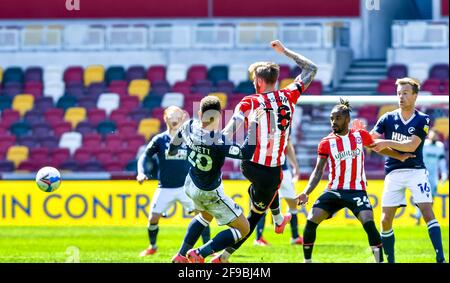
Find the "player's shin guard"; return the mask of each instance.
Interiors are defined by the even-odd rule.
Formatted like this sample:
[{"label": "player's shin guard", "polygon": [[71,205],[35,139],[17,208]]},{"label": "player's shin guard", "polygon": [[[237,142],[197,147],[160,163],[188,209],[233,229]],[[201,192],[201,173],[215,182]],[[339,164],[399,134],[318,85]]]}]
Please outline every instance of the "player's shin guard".
[{"label": "player's shin guard", "polygon": [[290,213],[292,217],[290,221],[291,231],[293,240],[299,237],[298,230],[298,221],[297,212],[296,210],[294,211],[290,211]]},{"label": "player's shin guard", "polygon": [[222,256],[227,259],[233,253],[241,246],[252,233],[260,220],[265,214],[265,213],[260,214],[255,212],[251,210],[248,217],[247,218],[249,222],[250,226],[250,230],[248,234],[237,242],[232,245],[229,248],[228,246],[222,255]]},{"label": "player's shin guard", "polygon": [[440,226],[436,219],[432,220],[427,223],[429,236],[433,245],[434,249],[436,253],[436,261],[437,263],[441,263],[445,262],[444,254],[443,252],[442,239]]},{"label": "player's shin guard", "polygon": [[364,222],[363,227],[367,234],[370,246],[372,250],[376,262],[379,263],[383,262],[383,255],[381,238],[379,233],[375,225],[374,221],[369,221],[365,223]]},{"label": "player's shin guard", "polygon": [[156,244],[157,236],[159,229],[158,224],[149,224],[147,228],[148,228],[148,235],[150,243],[152,247],[152,248],[156,248]]},{"label": "player's shin guard", "polygon": [[195,244],[206,228],[207,227],[209,227],[209,222],[203,218],[200,214],[197,214],[191,221],[189,225],[184,239],[181,247],[179,251],[179,255],[186,256],[186,254]]},{"label": "player's shin guard", "polygon": [[272,215],[274,223],[278,225],[280,225],[282,224],[284,219],[283,215],[282,215],[279,207],[278,207],[274,209],[271,208]]},{"label": "player's shin guard", "polygon": [[210,241],[211,238],[210,233],[211,235],[210,230],[209,224],[207,227],[205,227],[201,235],[203,243],[204,244],[205,244]]},{"label": "player's shin guard", "polygon": [[390,230],[381,232],[381,238],[383,246],[383,249],[386,255],[388,263],[395,263],[394,246],[395,242],[395,238],[394,234],[393,229]]},{"label": "player's shin guard", "polygon": [[225,230],[216,235],[213,239],[206,244],[199,248],[199,254],[204,258],[214,253],[215,252],[220,251],[242,238],[240,231],[234,228],[230,228],[230,229]]},{"label": "player's shin guard", "polygon": [[308,220],[304,229],[303,238],[304,243],[303,244],[304,257],[305,261],[309,261],[311,260],[313,248],[316,237],[316,230],[318,226],[319,225],[315,223],[309,220]]},{"label": "player's shin guard", "polygon": [[262,216],[262,217],[257,224],[256,229],[256,240],[258,240],[262,237],[265,225],[266,213]]}]

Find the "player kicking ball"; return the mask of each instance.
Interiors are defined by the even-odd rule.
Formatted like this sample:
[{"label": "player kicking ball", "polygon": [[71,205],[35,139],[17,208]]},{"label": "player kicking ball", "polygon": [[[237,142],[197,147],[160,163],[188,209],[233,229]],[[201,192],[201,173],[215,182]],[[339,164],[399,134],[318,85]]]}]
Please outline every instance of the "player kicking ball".
[{"label": "player kicking ball", "polygon": [[[350,209],[363,226],[367,234],[369,243],[377,263],[383,262],[382,244],[380,235],[375,225],[372,207],[366,192],[366,178],[364,168],[364,147],[371,147],[374,141],[369,133],[363,129],[349,129],[350,116],[351,108],[348,101],[342,101],[332,109],[330,117],[332,132],[319,143],[317,162],[307,185],[303,192],[297,196],[299,205],[306,205],[308,197],[320,181],[327,162],[330,168],[329,181],[327,188],[316,201],[309,213],[303,235],[304,262],[312,262],[312,253],[318,225],[324,220],[331,218],[333,214],[344,208]],[[402,154],[389,150],[385,150],[381,153],[403,161],[412,156],[411,154]]]},{"label": "player kicking ball", "polygon": [[[182,144],[186,144],[189,153],[188,158],[191,165],[184,187],[186,194],[193,200],[195,207],[200,213],[191,221],[179,252],[172,259],[173,263],[204,263],[206,257],[235,243],[247,235],[250,230],[248,221],[244,215],[242,209],[229,197],[224,194],[221,176],[221,169],[226,157],[238,159],[251,159],[256,147],[256,135],[258,120],[265,112],[261,110],[255,112],[250,119],[249,131],[246,139],[242,146],[227,141],[220,131],[221,111],[219,98],[208,96],[200,101],[199,120],[189,120],[181,127],[170,143],[169,155],[176,154],[177,150]],[[214,217],[219,225],[228,225],[230,228],[219,233],[210,241],[197,249],[192,249],[204,229],[208,226]]]},{"label": "player kicking ball", "polygon": [[[154,194],[150,205],[149,220],[147,229],[150,245],[140,253],[140,256],[148,256],[157,253],[157,237],[159,229],[158,223],[161,215],[169,209],[175,202],[179,201],[187,212],[190,213],[194,211],[194,205],[191,199],[185,193],[183,189],[184,182],[190,166],[187,160],[187,152],[186,148],[181,148],[171,156],[168,155],[169,143],[183,122],[184,114],[183,110],[175,106],[171,106],[164,110],[164,120],[166,124],[167,130],[153,137],[138,160],[138,170],[137,181],[141,184],[148,179],[144,172],[144,165],[151,157],[156,156],[158,161],[158,187]],[[204,243],[208,242],[210,238],[210,232],[208,227],[202,235]],[[177,175],[172,173],[177,171]]]}]

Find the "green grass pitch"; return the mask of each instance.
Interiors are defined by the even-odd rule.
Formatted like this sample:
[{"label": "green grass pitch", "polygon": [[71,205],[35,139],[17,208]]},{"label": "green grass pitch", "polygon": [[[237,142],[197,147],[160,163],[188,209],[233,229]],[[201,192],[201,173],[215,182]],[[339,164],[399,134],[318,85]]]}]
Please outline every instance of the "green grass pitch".
[{"label": "green grass pitch", "polygon": [[[186,228],[161,224],[158,239],[158,253],[144,258],[139,257],[139,252],[148,245],[146,227],[0,227],[0,262],[40,262],[61,263],[73,260],[74,250],[78,250],[76,256],[82,263],[105,262],[142,262],[147,263],[156,262],[169,263],[181,244]],[[329,263],[369,263],[374,261],[369,249],[366,234],[361,226],[332,226],[325,223],[317,229],[317,237],[313,255],[314,262]],[[289,245],[290,235],[289,227],[282,235],[276,235],[273,231],[273,225],[266,225],[265,237],[272,245],[265,247],[253,246],[254,235],[232,256],[232,262],[239,263],[265,262],[263,263],[303,262],[303,252],[301,246],[293,246]],[[397,262],[408,263],[435,263],[433,248],[428,236],[426,226],[399,227],[395,228],[396,244],[396,256]],[[444,249],[447,261],[449,258],[448,248],[449,240],[448,226],[442,226]],[[212,237],[223,228],[212,227]]]}]

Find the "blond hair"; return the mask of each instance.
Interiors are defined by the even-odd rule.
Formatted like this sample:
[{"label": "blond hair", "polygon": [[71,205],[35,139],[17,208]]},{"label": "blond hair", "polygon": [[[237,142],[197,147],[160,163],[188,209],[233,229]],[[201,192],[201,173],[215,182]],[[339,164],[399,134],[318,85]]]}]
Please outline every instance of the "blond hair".
[{"label": "blond hair", "polygon": [[408,84],[412,86],[413,93],[417,94],[419,92],[420,88],[420,82],[416,79],[408,77],[404,77],[404,78],[397,79],[395,83],[398,87],[398,85],[403,85]]},{"label": "blond hair", "polygon": [[250,78],[252,81],[255,77],[255,76],[262,79],[268,84],[275,84],[278,79],[279,73],[280,68],[278,64],[271,62],[255,62],[249,66],[248,70],[250,74]]}]

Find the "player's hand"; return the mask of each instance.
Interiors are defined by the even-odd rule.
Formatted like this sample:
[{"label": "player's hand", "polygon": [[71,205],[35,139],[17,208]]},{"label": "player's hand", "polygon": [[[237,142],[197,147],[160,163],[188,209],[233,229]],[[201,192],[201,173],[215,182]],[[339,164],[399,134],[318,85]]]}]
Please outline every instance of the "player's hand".
[{"label": "player's hand", "polygon": [[262,108],[258,108],[254,111],[253,111],[249,117],[249,122],[252,123],[259,123],[261,117],[267,112],[262,109]]},{"label": "player's hand", "polygon": [[403,162],[407,160],[408,158],[412,158],[416,157],[416,155],[409,153],[403,153],[400,158],[399,160]]},{"label": "player's hand", "polygon": [[302,206],[306,205],[306,204],[308,201],[308,195],[304,193],[302,193],[296,197],[297,201],[297,204]]},{"label": "player's hand", "polygon": [[351,129],[358,130],[366,130],[367,125],[362,121],[359,119],[354,119],[352,122],[352,124]]},{"label": "player's hand", "polygon": [[382,140],[377,139],[371,146],[371,149],[375,151],[375,152],[379,152],[388,147],[387,142],[388,141]]},{"label": "player's hand", "polygon": [[271,42],[271,47],[277,52],[281,54],[284,54],[285,48],[283,44],[279,40],[275,40]]},{"label": "player's hand", "polygon": [[138,184],[142,184],[145,180],[148,180],[148,178],[145,174],[141,173],[138,173],[137,178],[136,176],[136,180],[140,183]]}]

